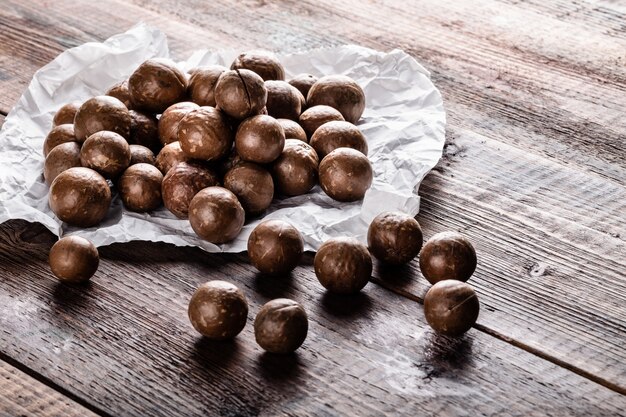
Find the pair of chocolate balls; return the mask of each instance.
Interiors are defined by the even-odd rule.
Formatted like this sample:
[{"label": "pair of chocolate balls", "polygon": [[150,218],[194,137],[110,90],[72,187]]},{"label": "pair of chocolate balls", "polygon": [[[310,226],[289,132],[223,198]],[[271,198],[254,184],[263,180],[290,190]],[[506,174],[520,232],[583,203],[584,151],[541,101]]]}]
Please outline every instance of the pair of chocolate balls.
[{"label": "pair of chocolate balls", "polygon": [[[188,314],[191,324],[202,335],[213,340],[226,340],[231,339],[238,335],[246,325],[248,313],[248,305],[245,295],[238,287],[225,281],[214,280],[201,285],[193,294],[189,303]],[[271,353],[285,354],[294,352],[302,345],[306,338],[308,331],[308,318],[305,310],[302,305],[292,300],[283,298],[271,300],[261,308],[255,319],[254,326],[255,338],[258,344],[265,350]]]}]

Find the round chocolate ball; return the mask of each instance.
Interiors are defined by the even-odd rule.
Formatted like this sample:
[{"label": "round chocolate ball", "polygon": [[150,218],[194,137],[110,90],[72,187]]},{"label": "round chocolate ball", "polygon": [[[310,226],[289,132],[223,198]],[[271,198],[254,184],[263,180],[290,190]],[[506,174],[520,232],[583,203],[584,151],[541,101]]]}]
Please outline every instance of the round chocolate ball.
[{"label": "round chocolate ball", "polygon": [[427,322],[436,332],[450,336],[457,336],[461,335],[470,329],[475,323],[478,317],[480,308],[478,297],[472,287],[466,283],[456,280],[444,280],[436,283],[429,289],[424,298],[424,311]]},{"label": "round chocolate ball", "polygon": [[198,104],[191,102],[181,102],[172,105],[165,110],[161,116],[158,123],[158,134],[160,141],[163,145],[166,145],[173,142],[178,141],[178,129],[180,121],[190,112],[199,108]]},{"label": "round chocolate ball", "polygon": [[188,90],[188,95],[193,102],[201,106],[216,106],[215,95],[215,87],[220,76],[224,72],[228,70],[227,68],[219,65],[214,65],[210,66],[207,66],[195,68],[190,71],[191,76],[189,81]]},{"label": "round chocolate ball", "polygon": [[80,107],[81,103],[77,102],[73,102],[64,105],[56,112],[53,118],[53,127],[56,126],[66,124],[73,124],[77,112]]},{"label": "round chocolate ball", "polygon": [[129,90],[128,85],[128,80],[124,80],[115,84],[108,89],[105,93],[105,95],[114,97],[121,101],[129,110],[131,107],[131,99]]},{"label": "round chocolate ball", "polygon": [[146,212],[154,210],[162,204],[161,189],[163,178],[162,173],[153,165],[142,163],[129,166],[120,178],[118,183],[118,187],[123,204],[128,210],[136,212]]},{"label": "round chocolate ball", "polygon": [[315,131],[322,125],[331,121],[345,121],[341,113],[337,110],[329,106],[319,105],[317,106],[310,107],[301,114],[299,118],[299,123],[305,131],[308,137],[311,138]]},{"label": "round chocolate ball", "polygon": [[43,149],[44,156],[47,156],[52,149],[57,146],[64,143],[73,142],[77,141],[74,131],[74,126],[71,124],[61,124],[53,127],[44,140]]},{"label": "round chocolate ball", "polygon": [[249,215],[255,215],[263,212],[269,207],[272,201],[274,193],[274,186],[272,176],[266,169],[259,165],[248,162],[241,162],[230,169],[225,175],[223,181],[224,187],[234,193],[237,197],[245,211]]},{"label": "round chocolate ball", "polygon": [[163,147],[157,156],[155,165],[164,175],[168,173],[169,170],[181,162],[188,162],[189,159],[183,152],[180,145],[180,142],[176,141],[169,144]]},{"label": "round chocolate ball", "polygon": [[129,111],[123,103],[116,98],[109,96],[98,96],[88,100],[82,104],[75,116],[74,123],[74,131],[78,142],[82,143],[90,136],[99,131],[109,131],[117,133],[127,140],[130,136],[131,118]]},{"label": "round chocolate ball", "polygon": [[423,237],[421,228],[416,219],[407,214],[399,212],[383,212],[376,216],[371,223],[369,227],[367,236],[369,249],[372,255],[381,261],[388,264],[397,265],[408,263],[418,255],[423,243]]},{"label": "round chocolate ball", "polygon": [[302,95],[306,98],[310,89],[313,85],[319,79],[315,76],[307,73],[303,73],[295,76],[295,77],[288,81],[291,85],[298,89]]},{"label": "round chocolate ball", "polygon": [[161,149],[162,145],[159,139],[158,128],[158,120],[154,115],[132,110],[130,111],[131,121],[131,126],[129,143],[144,146],[155,152],[157,152]]},{"label": "round chocolate ball", "polygon": [[367,247],[354,238],[338,237],[340,238],[332,238],[323,243],[316,254],[314,260],[314,265],[315,273],[320,283],[330,292],[342,294],[349,294],[359,292],[369,281],[372,271],[372,260]]},{"label": "round chocolate ball", "polygon": [[238,120],[242,120],[257,114],[266,106],[267,96],[267,91],[263,79],[255,73],[249,70],[242,69],[225,71],[219,78],[215,88],[215,99],[218,107],[228,115]]},{"label": "round chocolate ball", "polygon": [[198,287],[191,298],[188,309],[188,314],[191,324],[199,333],[208,338],[218,340],[232,339],[243,330],[247,321],[248,305],[245,297],[242,291],[234,285],[224,281],[214,280],[203,284]]},{"label": "round chocolate ball", "polygon": [[303,306],[295,301],[282,298],[284,299],[275,299],[265,304],[256,316],[254,324],[255,338],[258,344],[267,352],[279,354],[286,354],[294,352],[302,345],[306,338],[308,330],[308,318]]},{"label": "round chocolate ball", "polygon": [[470,278],[475,270],[477,263],[476,253],[473,246],[469,240],[459,233],[451,231],[439,233],[431,237],[426,243],[421,251],[419,260],[421,272],[428,281],[433,284],[443,280],[456,280],[465,282]]},{"label": "round chocolate ball", "polygon": [[284,80],[285,76],[284,68],[275,55],[270,52],[264,51],[250,51],[239,55],[231,65],[231,70],[244,69],[250,70],[256,73],[264,80]]},{"label": "round chocolate ball", "polygon": [[294,120],[298,120],[302,110],[302,103],[304,102],[304,98],[300,92],[295,87],[284,81],[275,81],[266,81],[265,86],[267,90],[267,100],[266,107],[269,115],[276,118],[282,118]]},{"label": "round chocolate ball", "polygon": [[317,182],[319,160],[315,151],[309,144],[297,139],[287,139],[283,151],[279,157],[272,165],[272,172],[276,189],[282,194],[288,196],[295,196],[304,194],[311,190]]},{"label": "round chocolate ball", "polygon": [[241,123],[237,131],[235,139],[235,148],[241,159],[252,162],[261,163],[269,163],[277,159],[283,150],[285,143],[285,138],[283,130],[278,121],[272,117],[267,115],[258,115],[247,119]]},{"label": "round chocolate ball", "polygon": [[352,123],[356,123],[360,118],[365,108],[365,96],[363,91],[359,85],[351,78],[344,75],[329,75],[321,78],[311,87],[307,96],[307,103],[309,107],[320,105],[327,105],[336,109],[340,112],[345,120]]},{"label": "round chocolate ball", "polygon": [[186,100],[187,86],[187,76],[178,68],[174,62],[168,59],[160,58],[154,58],[146,61],[137,68],[130,77],[128,82],[128,86],[133,107],[156,114],[161,113],[174,103],[180,102]]},{"label": "round chocolate ball", "polygon": [[49,253],[49,264],[52,272],[61,282],[68,283],[80,283],[88,281],[96,272],[99,264],[99,254],[97,249],[93,243],[86,239],[78,236],[70,236],[59,239],[52,247]]},{"label": "round chocolate ball", "polygon": [[357,150],[350,148],[337,148],[328,154],[319,164],[319,177],[320,185],[324,192],[332,198],[338,201],[347,202],[351,202],[361,200],[371,185],[373,178],[373,173],[371,165],[367,157]]},{"label": "round chocolate ball", "polygon": [[80,152],[80,146],[75,142],[68,142],[57,146],[50,151],[45,160],[44,167],[44,179],[49,186],[57,176],[62,172],[73,167],[81,167]]},{"label": "round chocolate ball", "polygon": [[99,131],[90,136],[84,143],[81,149],[81,162],[82,166],[94,169],[107,178],[116,178],[130,165],[131,157],[130,148],[128,143],[123,137],[116,133],[108,131]]},{"label": "round chocolate ball", "polygon": [[365,137],[357,126],[345,121],[331,121],[320,126],[311,137],[310,144],[316,151],[320,160],[335,149],[342,147],[351,148],[363,153],[366,157],[368,153],[368,145]]},{"label": "round chocolate ball", "polygon": [[162,196],[165,207],[177,217],[183,219],[187,218],[190,204],[194,196],[201,190],[207,187],[215,186],[219,183],[219,179],[212,170],[197,163],[189,162],[180,162],[170,169],[165,176],[162,182]]},{"label": "round chocolate ball", "polygon": [[282,220],[274,219],[263,221],[256,226],[250,235],[248,240],[247,247],[249,257],[252,263],[260,272],[270,275],[286,274],[293,270],[299,263],[303,255],[304,249],[304,245],[302,237],[298,230],[291,224]]},{"label": "round chocolate ball", "polygon": [[235,194],[225,188],[215,186],[206,188],[196,194],[189,206],[189,219],[192,229],[203,239],[215,244],[220,244],[233,240],[240,232],[243,226],[245,218],[245,213]]},{"label": "round chocolate ball", "polygon": [[214,108],[206,106],[193,110],[186,114],[180,121],[178,127],[178,139],[183,151],[188,158],[200,159],[208,161],[214,161],[222,158],[226,156],[232,148],[233,140],[233,134],[227,121],[222,113]]},{"label": "round chocolate ball", "polygon": [[111,202],[111,193],[107,181],[98,173],[92,169],[81,167],[75,167],[66,170],[59,174],[51,184],[49,195],[49,206],[60,220],[74,226],[85,227],[95,226],[103,220],[107,213]]},{"label": "round chocolate ball", "polygon": [[130,146],[131,158],[130,165],[136,165],[134,164],[144,163],[152,165],[155,165],[156,159],[154,153],[148,148],[144,146],[140,145],[132,144]]},{"label": "round chocolate ball", "polygon": [[308,139],[306,133],[302,127],[296,122],[292,120],[288,119],[277,119],[283,129],[284,133],[286,139],[297,139],[308,143]]}]

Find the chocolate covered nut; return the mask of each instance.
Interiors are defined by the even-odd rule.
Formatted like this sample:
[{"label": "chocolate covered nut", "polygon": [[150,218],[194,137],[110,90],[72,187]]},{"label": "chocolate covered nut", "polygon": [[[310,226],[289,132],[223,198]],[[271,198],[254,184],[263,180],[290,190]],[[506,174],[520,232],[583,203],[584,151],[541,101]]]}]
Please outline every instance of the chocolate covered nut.
[{"label": "chocolate covered nut", "polygon": [[299,123],[305,131],[308,137],[311,138],[315,131],[322,125],[331,121],[344,121],[343,117],[339,111],[329,106],[321,105],[310,107],[301,114],[299,118]]},{"label": "chocolate covered nut", "polygon": [[59,239],[52,247],[49,254],[49,264],[52,272],[61,282],[70,283],[81,283],[90,279],[96,273],[99,263],[99,254],[97,249],[93,243],[84,238],[77,236],[70,236]]},{"label": "chocolate covered nut", "polygon": [[439,233],[431,237],[426,243],[421,251],[419,260],[421,272],[428,281],[433,284],[443,280],[456,280],[465,282],[470,278],[476,268],[477,260],[475,251],[473,246],[469,240],[459,233],[451,231]]},{"label": "chocolate covered nut", "polygon": [[255,338],[258,344],[265,350],[271,353],[284,354],[292,353],[302,345],[306,338],[308,330],[308,317],[302,305],[290,299],[274,299],[264,305],[256,316],[254,324]]},{"label": "chocolate covered nut", "polygon": [[81,167],[80,154],[80,146],[75,142],[68,142],[59,145],[52,149],[45,160],[44,167],[44,179],[49,186],[57,176],[62,172],[73,167]]},{"label": "chocolate covered nut", "polygon": [[132,144],[130,147],[131,158],[130,165],[133,165],[141,163],[146,163],[151,165],[155,165],[156,161],[155,155],[151,150],[144,146],[140,145]]},{"label": "chocolate covered nut", "polygon": [[61,124],[53,127],[44,140],[43,149],[44,156],[47,156],[52,149],[57,146],[64,143],[73,142],[77,142],[74,131],[74,126],[71,124]]},{"label": "chocolate covered nut", "polygon": [[129,113],[131,117],[131,123],[129,143],[144,146],[148,148],[154,152],[158,152],[162,146],[159,139],[158,128],[158,120],[154,115],[132,110]]},{"label": "chocolate covered nut", "polygon": [[284,118],[294,120],[298,120],[302,110],[302,105],[304,101],[304,97],[302,95],[295,87],[284,81],[274,81],[266,81],[265,86],[267,90],[267,100],[266,107],[269,115],[276,118]]},{"label": "chocolate covered nut", "polygon": [[302,127],[296,122],[292,120],[288,119],[277,119],[283,129],[284,133],[286,139],[298,139],[305,142],[309,142],[306,133]]},{"label": "chocolate covered nut", "polygon": [[215,87],[220,76],[223,72],[227,71],[227,68],[219,65],[214,65],[210,66],[207,66],[195,68],[190,71],[191,76],[189,81],[188,90],[188,95],[193,102],[201,106],[216,106],[215,95]]},{"label": "chocolate covered nut", "polygon": [[82,143],[90,136],[95,133],[101,131],[109,131],[117,133],[127,140],[130,136],[131,118],[128,110],[121,101],[113,97],[107,96],[98,96],[88,100],[82,104],[75,116],[74,123],[74,131],[78,142]]},{"label": "chocolate covered nut", "polygon": [[56,112],[53,118],[53,127],[56,126],[66,124],[73,124],[75,116],[77,112],[80,107],[81,103],[77,102],[73,102],[64,105]]},{"label": "chocolate covered nut", "polygon": [[137,212],[145,212],[153,210],[159,207],[162,203],[161,192],[161,187],[163,179],[162,173],[153,165],[142,163],[132,165],[125,170],[118,182],[118,186],[122,201],[125,207],[129,210]]},{"label": "chocolate covered nut", "polygon": [[284,80],[285,76],[284,68],[275,55],[270,52],[264,51],[251,51],[239,55],[231,65],[231,70],[244,69],[251,70],[260,76],[264,81],[271,80]]},{"label": "chocolate covered nut", "polygon": [[235,194],[247,214],[254,215],[261,213],[269,207],[272,201],[274,193],[274,186],[271,174],[264,168],[256,164],[248,162],[241,162],[229,170],[224,177],[224,187]]},{"label": "chocolate covered nut", "polygon": [[123,137],[116,133],[108,131],[99,131],[90,136],[84,143],[81,149],[81,165],[95,170],[107,178],[116,178],[130,165],[131,157],[130,148],[127,142]]},{"label": "chocolate covered nut", "polygon": [[324,192],[332,198],[338,201],[347,202],[357,201],[363,198],[367,190],[371,185],[373,178],[373,173],[371,165],[367,157],[357,150],[349,148],[337,148],[328,154],[319,164],[319,177],[320,185]]},{"label": "chocolate covered nut", "polygon": [[128,86],[133,107],[139,109],[156,114],[161,113],[175,103],[184,101],[186,97],[187,85],[187,77],[176,65],[173,61],[161,58],[154,58],[146,61],[139,66],[129,78]]},{"label": "chocolate covered nut", "polygon": [[475,323],[478,317],[480,308],[479,302],[475,292],[471,286],[463,282],[456,280],[444,280],[436,283],[429,289],[424,298],[424,312],[427,322],[436,332],[450,336],[459,336],[471,328]]},{"label": "chocolate covered nut", "polygon": [[277,159],[283,150],[285,142],[285,138],[283,130],[277,120],[270,116],[264,115],[258,115],[247,119],[241,123],[237,131],[235,139],[235,147],[242,160],[259,163],[269,163]]},{"label": "chocolate covered nut", "polygon": [[257,225],[250,235],[248,240],[247,247],[249,257],[253,265],[261,272],[269,275],[286,274],[293,270],[301,260],[304,250],[304,245],[302,237],[297,229],[289,223],[278,219],[272,219],[263,221]]},{"label": "chocolate covered nut", "polygon": [[218,340],[232,339],[244,329],[247,319],[248,305],[245,297],[241,290],[231,283],[215,280],[203,284],[196,290],[191,298],[188,309],[188,314],[191,324],[199,333],[208,338]]},{"label": "chocolate covered nut", "polygon": [[222,187],[208,187],[198,192],[189,205],[189,220],[192,228],[198,236],[212,243],[217,244],[228,242],[235,238],[240,232],[243,226],[245,218],[245,213],[236,196],[230,191]]},{"label": "chocolate covered nut", "polygon": [[314,187],[317,181],[319,160],[315,151],[309,144],[297,139],[287,139],[283,151],[279,157],[272,165],[272,172],[276,189],[282,194],[289,196],[295,196],[307,193]]},{"label": "chocolate covered nut", "polygon": [[183,219],[187,218],[190,204],[194,196],[201,190],[207,187],[211,187],[219,184],[219,180],[213,171],[197,163],[187,162],[180,162],[171,168],[164,177],[162,184],[162,196],[165,207],[176,216]]},{"label": "chocolate covered nut", "polygon": [[181,148],[187,157],[209,161],[214,161],[225,157],[232,148],[233,140],[233,135],[227,121],[221,112],[212,107],[201,107],[187,113],[180,121],[178,127],[178,138]]},{"label": "chocolate covered nut", "polygon": [[373,256],[385,263],[396,265],[404,264],[409,262],[417,256],[422,246],[423,240],[422,230],[416,219],[409,215],[399,212],[383,212],[376,216],[371,223],[368,229],[368,247]]},{"label": "chocolate covered nut", "polygon": [[295,77],[288,81],[291,85],[298,89],[305,99],[307,96],[309,91],[313,85],[319,79],[315,76],[310,74],[302,73],[304,74],[299,74],[295,76]]},{"label": "chocolate covered nut", "polygon": [[372,260],[366,246],[362,244],[354,238],[349,238],[339,237],[330,239],[323,243],[316,254],[314,260],[314,265],[315,273],[319,281],[328,291],[341,294],[348,294],[355,293],[361,290],[368,282],[372,272]]},{"label": "chocolate covered nut", "polygon": [[49,206],[60,220],[74,226],[85,227],[95,226],[103,220],[109,208],[111,200],[111,193],[105,178],[92,169],[81,167],[76,167],[65,170],[57,176],[51,185],[49,195]]},{"label": "chocolate covered nut", "polygon": [[108,89],[105,93],[105,95],[114,97],[121,101],[128,109],[131,109],[131,99],[128,86],[128,80],[124,80],[115,84]]},{"label": "chocolate covered nut", "polygon": [[219,78],[215,88],[215,99],[218,107],[228,115],[238,120],[242,120],[260,113],[259,112],[265,107],[267,99],[267,91],[262,78],[254,72],[245,69],[225,71]]},{"label": "chocolate covered nut", "polygon": [[311,87],[307,96],[307,105],[310,107],[320,105],[327,105],[336,109],[340,112],[345,120],[351,123],[356,123],[360,118],[365,108],[365,96],[363,91],[359,85],[351,78],[344,75],[329,75],[321,78]]},{"label": "chocolate covered nut", "polygon": [[355,149],[367,156],[368,152],[368,145],[365,137],[357,126],[345,121],[330,121],[320,126],[313,134],[310,141],[310,145],[315,149],[321,161],[327,154],[338,148],[345,147]]},{"label": "chocolate covered nut", "polygon": [[172,105],[165,110],[161,116],[158,123],[158,133],[160,141],[163,145],[166,145],[173,142],[178,141],[178,129],[180,121],[190,112],[199,108],[198,104],[191,102],[181,102]]},{"label": "chocolate covered nut", "polygon": [[164,175],[168,173],[169,170],[181,162],[186,162],[190,159],[184,155],[179,142],[177,141],[164,146],[157,156],[155,165]]}]

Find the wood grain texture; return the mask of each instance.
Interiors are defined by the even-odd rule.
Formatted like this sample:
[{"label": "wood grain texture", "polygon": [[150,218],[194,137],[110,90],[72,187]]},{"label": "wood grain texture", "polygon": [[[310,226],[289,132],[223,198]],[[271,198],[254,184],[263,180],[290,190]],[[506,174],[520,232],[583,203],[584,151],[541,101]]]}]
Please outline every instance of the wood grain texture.
[{"label": "wood grain texture", "polygon": [[[11,222],[0,227],[1,304],[12,307],[0,319],[0,350],[55,380],[91,404],[115,416],[224,415],[415,415],[419,413],[442,415],[505,415],[615,415],[626,407],[626,397],[473,329],[464,338],[455,340],[436,336],[427,328],[420,305],[372,284],[358,297],[334,297],[326,295],[312,273],[311,257],[290,276],[272,279],[251,272],[244,262],[245,256],[221,256],[194,249],[138,242],[101,248],[102,264],[89,286],[71,287],[59,284],[46,269],[46,252],[54,238],[38,226],[26,227],[23,222]],[[226,279],[240,286],[248,298],[250,311],[248,327],[231,343],[215,343],[199,338],[186,318],[186,305],[195,287],[208,279]],[[293,356],[274,356],[263,353],[253,340],[252,319],[263,303],[275,297],[290,297],[304,304],[310,316],[310,333],[303,347]]]}]

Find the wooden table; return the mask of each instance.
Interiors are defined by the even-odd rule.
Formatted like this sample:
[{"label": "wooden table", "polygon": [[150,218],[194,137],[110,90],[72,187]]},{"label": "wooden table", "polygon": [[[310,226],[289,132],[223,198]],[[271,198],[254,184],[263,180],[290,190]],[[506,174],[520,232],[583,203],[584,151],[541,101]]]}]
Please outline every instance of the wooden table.
[{"label": "wooden table", "polygon": [[[480,263],[472,280],[483,307],[477,326],[459,340],[436,336],[425,323],[421,301],[428,287],[416,264],[394,270],[376,268],[371,284],[358,297],[340,298],[325,294],[312,272],[311,257],[288,278],[270,279],[256,275],[244,255],[222,256],[160,244],[134,243],[101,248],[101,269],[85,289],[59,285],[49,271],[45,258],[54,238],[40,226],[13,221],[0,226],[0,415],[101,416],[404,415],[624,415],[626,408],[626,151],[626,3],[611,0],[541,1],[486,0],[481,2],[425,0],[421,1],[204,1],[171,2],[165,0],[31,1],[0,1],[0,112],[6,116],[36,70],[65,49],[89,41],[100,41],[143,20],[166,31],[174,58],[184,58],[195,48],[262,48],[291,51],[353,42],[381,50],[403,48],[428,68],[444,97],[449,119],[444,157],[419,189],[423,201],[418,217],[427,238],[442,230],[462,230],[476,245]],[[250,322],[263,302],[279,296],[302,301],[310,315],[310,334],[304,346],[294,356],[278,357],[263,353],[254,342],[251,323],[233,343],[214,343],[199,339],[186,318],[186,305],[195,286],[210,279],[228,279],[243,288],[251,304]]]}]

